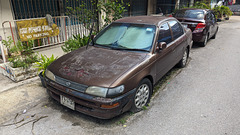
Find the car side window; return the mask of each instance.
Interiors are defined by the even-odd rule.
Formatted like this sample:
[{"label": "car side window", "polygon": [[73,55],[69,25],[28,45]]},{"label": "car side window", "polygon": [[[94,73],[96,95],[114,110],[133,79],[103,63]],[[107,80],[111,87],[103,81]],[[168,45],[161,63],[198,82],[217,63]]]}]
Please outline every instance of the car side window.
[{"label": "car side window", "polygon": [[206,19],[210,21],[211,19],[211,14],[209,13],[207,13],[206,17],[208,18]]},{"label": "car side window", "polygon": [[169,21],[169,24],[171,28],[173,35],[174,40],[183,35],[184,33],[182,26],[176,21],[172,20],[174,21]]},{"label": "car side window", "polygon": [[169,27],[168,23],[165,23],[161,25],[160,28],[158,40],[158,42],[166,42],[166,44],[170,43],[172,40],[171,32]]},{"label": "car side window", "polygon": [[213,18],[211,20],[215,22],[216,20],[215,16],[212,12],[211,14],[211,18]]}]

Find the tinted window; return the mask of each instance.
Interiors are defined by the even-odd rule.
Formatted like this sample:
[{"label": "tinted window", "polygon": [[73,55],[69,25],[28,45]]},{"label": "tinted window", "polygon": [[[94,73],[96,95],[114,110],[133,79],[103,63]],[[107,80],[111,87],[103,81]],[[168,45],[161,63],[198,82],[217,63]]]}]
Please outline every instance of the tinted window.
[{"label": "tinted window", "polygon": [[161,24],[160,28],[158,42],[166,42],[167,44],[171,42],[172,41],[172,37],[171,34],[170,29],[167,23],[166,23],[162,25]]},{"label": "tinted window", "polygon": [[200,19],[204,19],[204,12],[201,10],[179,10],[181,11],[177,11],[175,15],[175,17],[183,18],[187,18]]},{"label": "tinted window", "polygon": [[181,36],[182,34],[183,36],[184,31],[183,33],[183,29],[181,25],[176,21],[169,21],[169,24],[172,30],[174,40]]}]

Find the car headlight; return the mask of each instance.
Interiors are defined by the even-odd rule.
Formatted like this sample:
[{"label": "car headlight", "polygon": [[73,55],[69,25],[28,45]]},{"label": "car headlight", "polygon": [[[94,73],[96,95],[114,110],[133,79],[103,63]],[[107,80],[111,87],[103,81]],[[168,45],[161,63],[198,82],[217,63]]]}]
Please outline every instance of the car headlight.
[{"label": "car headlight", "polygon": [[119,86],[114,88],[107,88],[92,86],[88,87],[86,91],[85,92],[91,95],[103,97],[114,96],[119,94],[123,92],[124,90],[124,85]]},{"label": "car headlight", "polygon": [[45,75],[45,76],[53,81],[55,81],[55,76],[52,72],[47,69],[46,68]]}]

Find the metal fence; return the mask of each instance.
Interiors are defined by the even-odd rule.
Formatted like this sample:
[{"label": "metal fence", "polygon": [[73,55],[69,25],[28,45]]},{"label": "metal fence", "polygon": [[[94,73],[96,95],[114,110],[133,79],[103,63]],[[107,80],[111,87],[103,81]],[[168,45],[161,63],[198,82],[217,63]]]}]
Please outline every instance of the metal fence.
[{"label": "metal fence", "polygon": [[[39,39],[36,39],[34,42],[33,49],[35,49],[48,46],[64,43],[67,40],[74,34],[72,30],[73,30],[70,19],[68,16],[56,16],[58,17],[53,17],[53,21],[59,28],[59,35],[51,37]],[[14,42],[14,44],[19,40],[19,36],[18,31],[16,26],[16,22],[26,20],[31,20],[29,19],[20,19],[22,20],[7,21],[3,22],[2,25],[3,30],[4,34],[4,38],[7,39],[8,36],[11,36]],[[37,19],[42,19],[40,18],[34,18]],[[33,18],[32,18],[30,19],[35,19]]]},{"label": "metal fence", "polygon": [[[4,39],[6,40],[8,36],[12,36],[12,37],[15,43],[19,38],[17,29],[16,24],[17,21],[38,18],[42,18],[46,16],[46,14],[49,14],[53,16],[53,22],[58,25],[59,29],[60,29],[60,33],[58,36],[40,39],[34,41],[34,47],[32,48],[36,49],[42,47],[54,45],[58,44],[63,43],[74,35],[78,34],[82,36],[87,35],[89,34],[89,30],[85,28],[82,22],[80,22],[76,14],[68,14],[67,9],[69,7],[75,8],[79,6],[84,3],[85,4],[84,8],[93,11],[95,7],[94,7],[92,3],[94,1],[90,0],[10,0],[11,5],[13,13],[15,20],[13,21],[6,21],[2,23],[2,25],[4,33]],[[95,23],[99,22],[95,19]],[[97,25],[94,26],[98,26],[98,23]]]}]

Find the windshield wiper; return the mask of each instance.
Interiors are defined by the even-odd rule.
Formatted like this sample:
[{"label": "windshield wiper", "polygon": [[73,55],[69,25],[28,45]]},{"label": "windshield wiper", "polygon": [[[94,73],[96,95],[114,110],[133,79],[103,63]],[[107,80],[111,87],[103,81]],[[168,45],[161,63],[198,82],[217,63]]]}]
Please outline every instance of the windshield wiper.
[{"label": "windshield wiper", "polygon": [[134,51],[138,51],[149,52],[149,50],[140,49],[134,48],[129,48],[118,44],[117,46],[111,46],[114,44],[98,44],[96,45],[100,46],[113,49],[116,50],[121,50]]},{"label": "windshield wiper", "polygon": [[117,47],[110,47],[113,49],[118,50],[122,50],[135,51],[139,51],[150,52],[147,50],[141,49],[133,48],[135,49],[131,48],[128,48],[120,45]]}]

